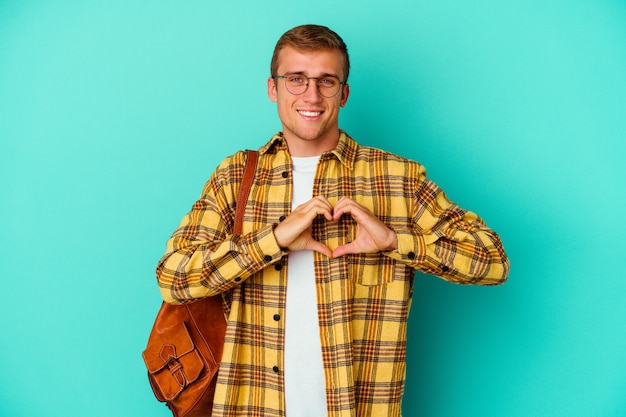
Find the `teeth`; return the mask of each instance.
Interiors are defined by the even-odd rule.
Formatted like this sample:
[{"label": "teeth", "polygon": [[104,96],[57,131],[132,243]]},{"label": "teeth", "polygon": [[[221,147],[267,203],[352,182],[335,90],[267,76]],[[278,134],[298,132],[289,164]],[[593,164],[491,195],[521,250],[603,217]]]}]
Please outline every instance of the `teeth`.
[{"label": "teeth", "polygon": [[321,112],[303,111],[299,111],[299,113],[305,116],[310,117],[315,117],[320,115],[321,113]]}]

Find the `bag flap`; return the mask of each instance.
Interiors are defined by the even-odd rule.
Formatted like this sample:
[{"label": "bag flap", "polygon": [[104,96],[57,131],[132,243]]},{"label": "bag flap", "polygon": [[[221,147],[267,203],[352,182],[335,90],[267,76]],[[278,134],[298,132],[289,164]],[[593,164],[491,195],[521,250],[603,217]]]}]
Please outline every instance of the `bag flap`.
[{"label": "bag flap", "polygon": [[142,354],[145,363],[149,373],[154,373],[160,371],[168,365],[168,361],[179,359],[193,351],[195,347],[192,339],[186,327],[185,323],[180,323],[171,327],[161,334],[150,339],[148,345]]},{"label": "bag flap", "polygon": [[142,354],[147,368],[150,381],[157,398],[169,401],[174,399],[188,386],[200,377],[204,368],[204,364],[200,355],[194,345],[190,335],[184,323],[180,323],[168,329],[161,335],[150,339],[147,347]]}]

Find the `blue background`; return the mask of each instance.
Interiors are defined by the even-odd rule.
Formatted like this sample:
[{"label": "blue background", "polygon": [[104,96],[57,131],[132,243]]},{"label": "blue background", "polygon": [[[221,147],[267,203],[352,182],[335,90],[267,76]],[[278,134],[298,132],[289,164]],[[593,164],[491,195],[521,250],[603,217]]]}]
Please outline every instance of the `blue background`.
[{"label": "blue background", "polygon": [[616,0],[450,0],[299,2],[206,1],[54,1],[0,0],[0,285],[0,416],[168,416],[168,411],[152,397],[141,356],[160,298],[153,273],[166,241],[221,158],[239,149],[260,147],[280,126],[275,107],[265,95],[272,47],[283,32],[295,25],[312,22],[330,26],[344,37],[352,56],[351,97],[341,116],[341,126],[363,144],[380,147],[420,161],[454,201],[480,214],[502,237],[513,266],[508,283],[496,288],[461,287],[418,273],[411,320],[404,415],[432,417],[626,416],[626,258],[624,249],[626,102],[626,3]]}]

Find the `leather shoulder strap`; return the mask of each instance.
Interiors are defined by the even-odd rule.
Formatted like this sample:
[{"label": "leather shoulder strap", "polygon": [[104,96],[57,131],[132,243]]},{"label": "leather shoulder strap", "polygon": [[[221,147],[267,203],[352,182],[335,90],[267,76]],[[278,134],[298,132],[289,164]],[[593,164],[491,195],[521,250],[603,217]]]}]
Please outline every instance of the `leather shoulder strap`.
[{"label": "leather shoulder strap", "polygon": [[247,199],[248,201],[249,194],[255,175],[258,158],[258,152],[253,150],[246,150],[247,157],[241,184],[236,204],[236,208],[234,228],[234,234],[242,234],[243,220]]}]

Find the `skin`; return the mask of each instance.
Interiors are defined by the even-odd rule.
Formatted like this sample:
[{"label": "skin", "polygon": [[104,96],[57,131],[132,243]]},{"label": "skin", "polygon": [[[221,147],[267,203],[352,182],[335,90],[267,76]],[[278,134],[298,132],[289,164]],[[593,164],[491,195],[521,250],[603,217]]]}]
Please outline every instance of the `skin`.
[{"label": "skin", "polygon": [[[281,121],[285,138],[292,156],[301,157],[316,156],[336,147],[339,136],[338,117],[340,108],[346,104],[350,92],[349,85],[344,85],[342,91],[332,98],[326,98],[320,95],[317,86],[317,80],[309,80],[310,85],[302,95],[293,95],[287,91],[283,79],[276,79],[269,77],[268,82],[268,95],[270,100],[277,103],[279,117]],[[319,77],[323,75],[333,75],[342,80],[344,79],[343,62],[341,52],[336,50],[326,51],[310,51],[302,52],[290,47],[284,47],[278,57],[277,75],[284,75],[288,73],[300,73],[308,77]],[[313,112],[315,116],[306,115],[302,112]]]},{"label": "skin", "polygon": [[[324,196],[317,196],[299,206],[275,228],[274,233],[280,247],[292,250],[313,250],[330,257],[338,257],[353,253],[373,253],[397,249],[397,239],[395,233],[383,223],[366,208],[346,197],[341,198],[334,207]],[[349,85],[344,85],[342,91],[332,98],[326,98],[320,95],[315,80],[310,80],[308,89],[302,95],[293,95],[288,92],[282,79],[274,79],[270,77],[267,82],[268,96],[272,102],[276,102],[283,131],[291,155],[297,157],[315,156],[331,150],[337,146],[339,138],[338,116],[340,108],[346,104],[350,92]],[[339,50],[300,51],[291,47],[286,47],[279,53],[277,75],[283,75],[287,73],[300,73],[307,77],[319,77],[325,75],[334,75],[340,79],[344,80],[343,57]],[[324,244],[313,239],[310,232],[310,227],[317,216],[323,216],[328,221],[338,221],[342,215],[350,215],[357,222],[357,232],[354,241],[331,250]]]}]

